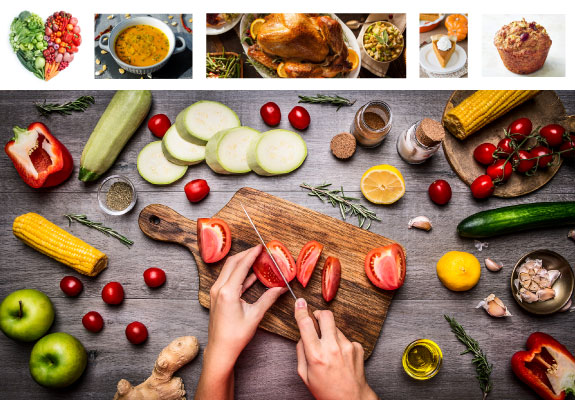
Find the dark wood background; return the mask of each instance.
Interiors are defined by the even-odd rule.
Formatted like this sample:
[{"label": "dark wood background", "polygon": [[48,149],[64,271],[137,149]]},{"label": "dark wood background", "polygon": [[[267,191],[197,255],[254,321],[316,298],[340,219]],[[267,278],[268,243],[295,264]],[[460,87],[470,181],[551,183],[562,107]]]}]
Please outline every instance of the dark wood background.
[{"label": "dark wood background", "polygon": [[[108,174],[126,174],[136,185],[139,200],[133,212],[121,217],[108,216],[99,210],[96,197],[97,184],[84,184],[76,179],[81,150],[113,92],[67,92],[0,91],[0,126],[4,143],[10,139],[13,125],[25,126],[36,120],[44,122],[70,150],[76,162],[74,176],[60,187],[36,191],[23,184],[6,155],[0,155],[0,251],[0,298],[17,289],[36,288],[48,294],[56,307],[56,320],[50,332],[65,331],[78,337],[89,352],[89,365],[83,377],[69,389],[56,391],[42,388],[32,380],[27,367],[32,344],[17,343],[0,334],[0,359],[4,368],[0,388],[2,399],[112,399],[117,382],[124,377],[136,385],[148,377],[160,350],[178,335],[196,335],[203,349],[207,342],[208,311],[198,304],[198,277],[194,259],[184,247],[152,241],[139,231],[137,220],[140,209],[151,203],[164,203],[190,219],[212,215],[222,208],[240,187],[250,186],[338,218],[340,211],[306,194],[298,184],[330,182],[361,198],[358,184],[365,169],[386,162],[399,168],[405,177],[408,192],[392,206],[373,206],[362,199],[362,203],[377,211],[383,222],[373,224],[371,230],[399,242],[407,249],[408,269],[406,283],[395,295],[374,353],[366,363],[367,379],[379,396],[388,399],[444,399],[481,398],[470,355],[458,355],[464,349],[451,332],[442,314],[454,316],[483,347],[494,366],[492,399],[537,399],[533,392],[513,376],[509,363],[513,352],[523,349],[528,335],[535,331],[547,332],[575,352],[574,312],[538,317],[524,313],[510,296],[509,277],[513,265],[524,253],[541,248],[553,249],[575,264],[575,243],[566,237],[569,228],[546,229],[487,240],[490,246],[479,253],[472,240],[459,239],[455,231],[456,224],[467,215],[487,208],[540,201],[575,200],[574,163],[565,163],[555,178],[541,190],[521,198],[473,201],[468,188],[449,167],[441,151],[423,165],[411,166],[400,160],[395,148],[397,137],[414,122],[424,117],[439,119],[450,91],[350,91],[336,93],[357,100],[355,106],[337,110],[330,106],[306,105],[313,119],[310,128],[302,134],[308,145],[308,158],[300,169],[287,176],[261,177],[252,173],[241,176],[216,176],[205,164],[192,167],[181,181],[167,187],[153,186],[139,177],[135,163],[139,149],[154,139],[144,125],[138,130]],[[85,286],[80,298],[67,298],[58,287],[61,277],[77,273],[22,244],[11,233],[13,218],[29,211],[38,212],[109,255],[109,268],[95,278],[80,277]],[[259,330],[236,364],[236,398],[241,399],[310,399],[309,393],[297,375],[295,345],[290,340]],[[284,115],[280,127],[290,129],[286,114],[297,102],[297,94],[313,95],[317,92],[271,91],[154,91],[151,114],[166,113],[173,121],[180,110],[197,100],[206,99],[222,101],[237,111],[242,123],[259,130],[267,130],[259,115],[259,106],[270,100],[279,104]],[[349,129],[355,111],[368,100],[381,99],[391,104],[394,127],[382,146],[374,149],[360,148],[348,162],[337,161],[328,150],[331,136]],[[444,288],[435,275],[435,262],[448,250],[470,251],[481,260],[489,256],[505,266],[498,274],[483,269],[479,284],[469,292],[455,293]],[[441,346],[445,359],[440,373],[430,381],[418,382],[405,375],[400,362],[404,347],[417,338],[430,338]],[[64,102],[86,94],[93,94],[97,102],[86,113],[40,118],[32,104],[39,101]],[[112,227],[135,241],[131,249],[82,225],[67,226],[64,213],[83,213]],[[506,319],[493,319],[475,305],[493,291],[508,305],[513,317]],[[434,179],[447,179],[453,188],[453,200],[445,207],[436,206],[428,199],[427,188]],[[207,179],[212,193],[200,204],[189,204],[182,190],[186,182],[196,178]],[[109,280],[123,283],[127,297],[121,306],[108,306],[101,301],[100,290]],[[150,335],[145,345],[133,346],[124,337],[125,326],[136,319],[147,325]],[[149,267],[162,267],[169,278],[164,287],[152,291],[145,285],[141,274]],[[201,369],[201,355],[179,371],[189,393],[194,393]],[[98,335],[86,331],[80,322],[83,315],[92,309],[103,314],[106,328]],[[409,218],[426,214],[433,222],[432,232],[406,229]],[[568,113],[575,114],[575,92],[559,92]]]}]

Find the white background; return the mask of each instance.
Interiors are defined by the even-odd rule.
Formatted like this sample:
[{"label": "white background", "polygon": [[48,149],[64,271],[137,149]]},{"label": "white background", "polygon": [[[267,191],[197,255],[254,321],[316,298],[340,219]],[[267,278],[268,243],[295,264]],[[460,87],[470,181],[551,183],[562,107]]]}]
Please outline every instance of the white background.
[{"label": "white background", "polygon": [[[0,50],[3,55],[0,89],[46,89],[57,90],[74,89],[99,90],[138,89],[179,90],[260,90],[284,89],[307,90],[336,90],[357,89],[361,90],[426,89],[575,89],[575,6],[573,1],[550,0],[542,1],[527,0],[515,1],[494,0],[470,1],[438,0],[434,2],[417,0],[405,0],[392,3],[387,2],[361,1],[313,2],[309,0],[291,0],[287,2],[275,2],[256,0],[245,2],[222,0],[217,2],[186,0],[164,0],[160,2],[125,0],[74,1],[62,0],[54,4],[38,0],[22,1],[3,1],[0,17]],[[407,79],[317,79],[311,80],[265,79],[205,80],[205,12],[308,12],[363,13],[407,13]],[[95,13],[133,14],[140,13],[182,13],[193,14],[194,24],[194,80],[94,80],[93,22]],[[566,78],[519,77],[482,77],[482,62],[483,18],[495,13],[502,14],[565,14],[566,54]],[[11,20],[25,9],[34,12],[44,19],[53,12],[63,10],[71,13],[78,18],[82,30],[83,42],[71,65],[48,83],[37,79],[21,65],[10,48],[8,37]],[[418,12],[467,12],[469,16],[469,79],[419,79],[419,51]]]}]

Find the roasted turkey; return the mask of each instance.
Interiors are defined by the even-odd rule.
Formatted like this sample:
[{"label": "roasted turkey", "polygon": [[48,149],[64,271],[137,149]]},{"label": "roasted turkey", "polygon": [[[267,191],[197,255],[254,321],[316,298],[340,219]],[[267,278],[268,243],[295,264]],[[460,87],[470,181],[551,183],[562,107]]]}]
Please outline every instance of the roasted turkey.
[{"label": "roasted turkey", "polygon": [[269,14],[260,28],[256,41],[248,50],[248,55],[256,61],[275,71],[282,61],[285,73],[288,77],[297,78],[324,77],[328,78],[351,71],[352,65],[348,60],[348,50],[343,38],[343,33],[340,23],[329,16],[320,16],[308,14]]}]

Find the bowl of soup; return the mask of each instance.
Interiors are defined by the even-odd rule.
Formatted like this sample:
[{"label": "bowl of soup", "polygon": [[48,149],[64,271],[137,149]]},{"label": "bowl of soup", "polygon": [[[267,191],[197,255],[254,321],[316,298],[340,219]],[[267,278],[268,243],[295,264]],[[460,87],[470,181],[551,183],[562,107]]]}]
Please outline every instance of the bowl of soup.
[{"label": "bowl of soup", "polygon": [[134,74],[145,75],[156,71],[163,67],[172,55],[184,51],[186,47],[185,40],[180,36],[176,36],[168,25],[156,18],[143,16],[123,21],[119,24],[109,33],[102,35],[99,40],[99,48],[109,52],[118,65],[123,69]]}]

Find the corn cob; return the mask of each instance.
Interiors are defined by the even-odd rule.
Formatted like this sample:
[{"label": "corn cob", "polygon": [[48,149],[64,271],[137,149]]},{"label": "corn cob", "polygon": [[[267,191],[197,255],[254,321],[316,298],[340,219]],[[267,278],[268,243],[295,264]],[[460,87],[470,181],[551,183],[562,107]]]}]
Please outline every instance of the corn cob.
[{"label": "corn cob", "polygon": [[443,120],[443,124],[453,135],[462,140],[481,129],[484,126],[503,115],[512,109],[535,96],[540,91],[536,90],[478,90],[470,96],[465,99],[458,105],[450,110],[445,116]]},{"label": "corn cob", "polygon": [[64,230],[36,213],[29,213],[18,216],[14,221],[13,226],[13,232],[15,236],[34,249],[64,264],[69,266],[78,272],[88,276],[95,276],[107,267],[107,257],[105,254]]}]

